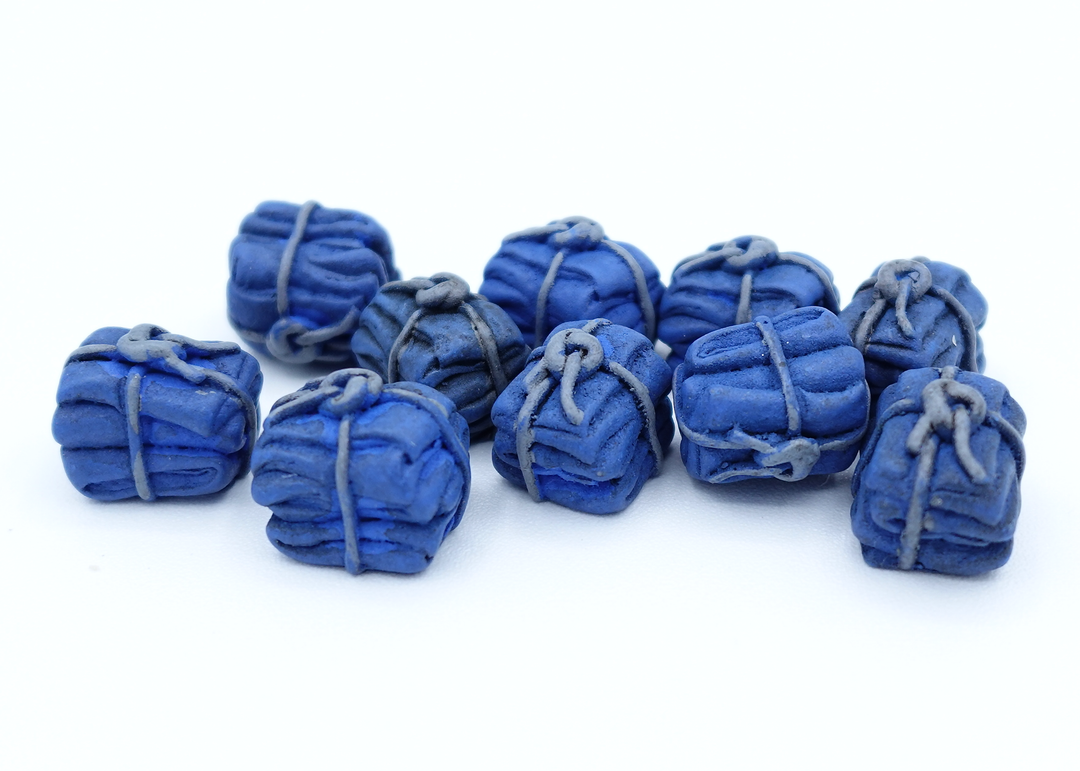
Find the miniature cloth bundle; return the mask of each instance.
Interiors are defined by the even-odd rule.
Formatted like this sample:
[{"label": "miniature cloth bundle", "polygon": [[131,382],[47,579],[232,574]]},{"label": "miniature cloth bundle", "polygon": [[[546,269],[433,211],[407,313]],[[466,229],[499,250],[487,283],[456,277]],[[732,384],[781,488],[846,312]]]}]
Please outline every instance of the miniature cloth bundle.
[{"label": "miniature cloth bundle", "polygon": [[218,492],[247,471],[258,426],[257,402],[263,379],[257,360],[234,343],[196,341],[145,323],[131,329],[112,327],[97,330],[69,357],[61,375],[53,424],[53,436],[62,446],[62,460],[70,481],[82,494],[101,500],[199,495]]},{"label": "miniature cloth bundle", "polygon": [[227,288],[228,314],[230,322],[245,341],[283,361],[291,363],[325,362],[342,364],[352,360],[349,342],[361,311],[384,282],[398,278],[387,233],[371,218],[358,212],[323,208],[313,201],[302,205],[266,201],[242,221],[239,234],[230,246],[230,277]]},{"label": "miniature cloth bundle", "polygon": [[527,345],[536,346],[558,324],[582,319],[603,318],[635,330],[652,340],[656,339],[657,310],[664,291],[658,270],[645,254],[632,245],[608,239],[599,224],[584,217],[571,217],[507,236],[498,252],[486,265],[480,294],[504,309],[520,329]]},{"label": "miniature cloth bundle", "polygon": [[852,521],[854,533],[861,543],[865,560],[872,566],[968,575],[983,573],[1003,565],[1010,556],[1020,504],[1019,486],[1025,459],[1022,437],[1027,425],[1024,412],[1001,383],[982,375],[950,367],[911,370],[882,393],[871,431],[853,479]]},{"label": "miniature cloth bundle", "polygon": [[351,342],[360,367],[375,371],[389,382],[403,380],[424,383],[448,397],[467,421],[474,441],[490,433],[492,426],[490,415],[495,399],[522,369],[529,351],[517,327],[500,307],[471,292],[465,281],[449,272],[430,277],[385,284],[360,316],[359,326]]},{"label": "miniature cloth bundle", "polygon": [[682,260],[673,271],[672,280],[660,305],[659,337],[672,348],[668,362],[673,368],[681,362],[689,345],[695,340],[712,331],[737,324],[744,324],[759,316],[774,317],[780,313],[803,307],[820,306],[838,314],[840,308],[839,297],[828,268],[813,258],[797,252],[779,252],[774,241],[756,236],[746,236],[710,246],[704,253]]},{"label": "miniature cloth bundle", "polygon": [[986,367],[979,332],[987,317],[987,303],[963,270],[946,263],[917,258],[913,260],[894,260],[881,265],[874,276],[858,288],[851,303],[838,314],[847,327],[855,346],[865,355],[867,380],[875,396],[898,379],[903,371],[928,367],[957,366],[968,371],[981,372]]},{"label": "miniature cloth bundle", "polygon": [[827,474],[845,470],[857,456],[867,426],[870,396],[863,374],[863,361],[837,317],[825,308],[807,307],[712,332],[690,345],[685,362],[674,372],[675,411],[682,437],[681,454],[690,476],[713,483],[734,482],[755,477],[772,477],[792,482],[814,474]]},{"label": "miniature cloth bundle", "polygon": [[524,370],[497,399],[492,415],[497,431],[492,452],[494,467],[503,477],[528,490],[535,500],[551,500],[576,510],[593,513],[614,513],[630,504],[648,478],[659,473],[665,448],[670,444],[674,431],[669,400],[670,370],[644,335],[602,319],[559,325],[549,336],[544,347],[533,350]]},{"label": "miniature cloth bundle", "polygon": [[341,566],[355,575],[368,569],[412,574],[425,568],[448,533],[459,524],[469,496],[470,479],[468,426],[447,398],[432,389],[414,382],[385,385],[377,373],[361,369],[344,369],[315,380],[277,402],[267,418],[253,457],[252,497],[274,511],[266,530],[273,545],[290,557],[311,564]]}]

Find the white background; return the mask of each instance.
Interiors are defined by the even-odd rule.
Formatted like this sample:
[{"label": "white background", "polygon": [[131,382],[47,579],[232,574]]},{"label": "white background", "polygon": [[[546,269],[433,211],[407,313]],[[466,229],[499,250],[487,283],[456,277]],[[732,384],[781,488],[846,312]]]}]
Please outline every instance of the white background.
[{"label": "white background", "polygon": [[[1078,56],[1075,6],[1063,3],[485,3],[5,3],[0,11],[0,213],[3,237],[3,502],[0,511],[0,764],[7,768],[1075,768],[1080,705],[1076,378]],[[478,287],[484,264],[507,233],[573,214],[589,215],[654,258],[666,280],[677,261],[717,241],[756,232],[829,265],[845,300],[880,261],[921,254],[965,267],[992,304],[984,334],[989,375],[1005,382],[1029,414],[1024,502],[1013,561],[977,580],[871,570],[863,564],[848,522],[850,476],[712,488],[689,480],[674,449],[663,472],[625,513],[603,519],[532,501],[490,469],[490,443],[473,446],[473,496],[464,520],[423,575],[403,577],[311,568],[278,555],[262,533],[268,512],[249,500],[249,477],[208,500],[96,503],[67,484],[49,426],[63,358],[95,327],[150,322],[199,339],[235,339],[225,317],[226,250],[242,217],[262,199],[310,200],[371,213],[389,230],[405,277],[452,269]],[[310,374],[265,361],[264,409]]]}]

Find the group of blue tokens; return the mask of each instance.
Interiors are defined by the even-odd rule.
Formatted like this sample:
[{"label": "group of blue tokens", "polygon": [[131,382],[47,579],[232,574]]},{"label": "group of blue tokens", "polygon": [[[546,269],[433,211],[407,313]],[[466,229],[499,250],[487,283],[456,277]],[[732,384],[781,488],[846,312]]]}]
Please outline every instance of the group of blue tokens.
[{"label": "group of blue tokens", "polygon": [[[267,201],[244,219],[229,252],[228,317],[242,339],[259,352],[295,364],[321,363],[344,366],[277,401],[258,432],[262,377],[257,359],[230,342],[200,342],[151,325],[97,330],[69,358],[62,372],[53,429],[69,479],[81,493],[101,501],[217,493],[251,469],[253,499],[272,510],[267,535],[281,552],[307,563],[406,573],[422,571],[466,510],[470,485],[469,442],[492,437],[495,470],[535,498],[597,515],[622,511],[660,469],[678,424],[684,467],[698,481],[725,485],[762,477],[791,481],[843,471],[859,456],[853,479],[852,525],[868,565],[972,576],[1002,566],[1010,555],[1019,508],[1025,414],[1003,385],[981,374],[985,364],[979,331],[987,316],[987,303],[962,269],[922,258],[886,262],[843,309],[830,272],[820,261],[757,236],[727,240],[679,263],[666,289],[653,262],[635,246],[610,239],[593,220],[575,216],[508,236],[487,264],[479,294],[453,273],[400,281],[388,235],[371,217],[353,211]],[[671,349],[666,361],[655,349],[658,338]]]}]

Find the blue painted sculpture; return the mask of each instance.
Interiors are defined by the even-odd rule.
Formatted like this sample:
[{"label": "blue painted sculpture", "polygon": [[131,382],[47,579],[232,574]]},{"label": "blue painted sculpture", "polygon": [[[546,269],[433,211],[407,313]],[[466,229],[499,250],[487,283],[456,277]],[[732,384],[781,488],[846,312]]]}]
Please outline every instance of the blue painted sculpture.
[{"label": "blue painted sculpture", "polygon": [[579,511],[600,514],[619,512],[633,501],[648,478],[659,473],[666,447],[670,444],[674,430],[669,399],[670,370],[645,336],[604,319],[560,324],[548,337],[544,346],[533,351],[524,370],[497,399],[491,416],[497,430],[492,452],[494,467],[505,478],[528,491],[536,501],[549,500]]},{"label": "blue painted sculpture", "polygon": [[873,567],[919,570],[958,575],[976,575],[1002,566],[1010,557],[1020,504],[1019,486],[1024,466],[1023,434],[1027,425],[1023,411],[1001,383],[976,373],[949,367],[909,370],[881,394],[871,431],[853,479],[852,524],[867,563]]},{"label": "blue painted sculpture", "polygon": [[323,208],[314,202],[299,205],[267,201],[245,218],[229,253],[230,277],[227,287],[228,318],[245,342],[288,363],[328,362],[351,363],[350,339],[362,310],[384,282],[398,278],[387,233],[371,218],[358,212]]},{"label": "blue painted sculpture", "polygon": [[521,330],[525,342],[530,346],[538,345],[554,327],[565,322],[602,317],[635,330],[652,340],[656,339],[657,309],[664,291],[657,269],[645,254],[632,245],[607,238],[600,224],[583,217],[571,217],[507,236],[498,252],[487,264],[479,294],[503,308]]},{"label": "blue painted sculpture", "polygon": [[676,266],[669,286],[660,305],[659,337],[673,349],[668,361],[673,369],[682,361],[690,344],[707,333],[737,324],[744,324],[759,316],[772,317],[797,308],[817,306],[839,313],[839,298],[829,269],[813,258],[797,252],[779,252],[775,243],[768,239],[756,236],[745,236],[711,246],[701,254],[685,259]]},{"label": "blue painted sculpture", "polygon": [[870,396],[863,374],[863,361],[836,315],[821,307],[806,307],[711,332],[690,345],[685,362],[675,371],[674,386],[675,411],[682,437],[681,455],[691,477],[714,483],[729,483],[760,476],[794,482],[814,474],[829,474],[844,470],[855,460],[867,427]]},{"label": "blue painted sculpture", "polygon": [[84,495],[101,500],[202,495],[219,491],[247,472],[258,426],[258,399],[263,379],[257,360],[234,343],[197,341],[145,323],[131,329],[108,326],[93,333],[70,355],[61,375],[52,435],[62,446],[62,460],[70,482]]},{"label": "blue painted sculpture", "polygon": [[427,386],[404,382],[386,385],[376,373],[361,369],[345,369],[329,374],[280,399],[269,414],[253,457],[252,497],[274,511],[266,531],[276,549],[304,563],[345,567],[353,575],[370,570],[404,573],[420,572],[429,564],[446,535],[458,525],[466,506],[471,481],[468,426],[447,398]]},{"label": "blue painted sculpture", "polygon": [[489,435],[492,429],[490,414],[496,397],[522,369],[529,351],[516,325],[498,306],[469,291],[468,285],[455,274],[441,273],[431,277],[386,283],[360,316],[359,326],[351,342],[360,367],[375,371],[388,382],[403,380],[424,383],[448,397],[468,422],[473,441]]},{"label": "blue painted sculpture", "polygon": [[913,260],[896,260],[882,264],[874,276],[858,288],[852,301],[839,315],[847,327],[855,346],[865,355],[867,380],[875,396],[898,379],[902,372],[917,368],[955,366],[980,373],[986,367],[979,332],[987,317],[987,303],[964,271],[946,263],[917,258]]}]

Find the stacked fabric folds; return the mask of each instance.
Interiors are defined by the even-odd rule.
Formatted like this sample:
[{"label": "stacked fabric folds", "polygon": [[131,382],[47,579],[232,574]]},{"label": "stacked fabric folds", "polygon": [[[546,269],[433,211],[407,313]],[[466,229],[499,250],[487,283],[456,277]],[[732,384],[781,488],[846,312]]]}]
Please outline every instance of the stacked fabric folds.
[{"label": "stacked fabric folds", "polygon": [[459,524],[469,496],[470,479],[468,425],[445,396],[423,385],[412,383],[385,384],[376,373],[361,369],[343,369],[310,383],[278,401],[268,416],[253,457],[252,495],[256,502],[273,510],[266,534],[281,552],[302,562],[343,567],[354,574],[369,570],[415,573],[425,568],[448,533]]},{"label": "stacked fabric folds", "polygon": [[1027,425],[1024,413],[1002,384],[990,378],[953,367],[920,369],[907,372],[881,394],[870,435],[853,478],[852,526],[870,566],[973,576],[1002,566],[1010,556],[1020,504],[1019,485],[1024,465],[1023,434]]},{"label": "stacked fabric folds", "polygon": [[755,477],[771,477],[793,482],[813,474],[828,474],[844,470],[854,461],[866,430],[870,397],[863,373],[863,361],[837,317],[825,308],[807,307],[715,331],[697,340],[688,349],[686,361],[674,372],[675,410],[682,436],[681,453],[689,474],[698,479],[715,483],[734,482]]},{"label": "stacked fabric folds", "polygon": [[146,323],[132,329],[109,327],[94,332],[69,358],[61,375],[53,424],[54,438],[61,444],[64,467],[72,484],[83,494],[101,500],[199,495],[218,492],[247,470],[258,426],[257,402],[263,378],[257,361],[233,343],[203,342],[170,333]]},{"label": "stacked fabric folds", "polygon": [[780,252],[773,241],[757,236],[746,236],[710,246],[704,253],[685,259],[677,265],[660,306],[659,337],[673,349],[668,360],[673,369],[682,361],[690,344],[707,333],[729,326],[746,323],[759,316],[774,317],[781,313],[803,307],[820,306],[835,313],[840,312],[838,294],[829,269],[813,258],[797,252]]},{"label": "stacked fabric folds", "polygon": [[852,301],[840,314],[857,348],[865,355],[867,380],[875,396],[898,379],[903,371],[928,367],[956,366],[969,371],[981,372],[986,367],[979,332],[987,317],[987,303],[964,271],[946,263],[917,258],[913,260],[893,260],[880,266],[873,277],[859,287]]},{"label": "stacked fabric folds", "polygon": [[433,277],[386,283],[361,315],[358,328],[352,339],[352,347],[360,367],[375,371],[388,382],[402,380],[422,383],[435,389],[449,398],[469,424],[473,440],[485,437],[493,430],[490,415],[495,399],[521,370],[529,352],[516,325],[498,306],[469,291],[469,287],[460,277],[442,272]]},{"label": "stacked fabric folds", "polygon": [[487,263],[479,293],[506,311],[520,329],[526,343],[531,346],[539,345],[553,328],[562,323],[585,319],[604,318],[637,331],[652,340],[656,339],[657,312],[664,290],[658,271],[649,258],[633,245],[608,239],[599,224],[584,217],[571,217],[505,237],[499,252]]},{"label": "stacked fabric folds", "polygon": [[633,501],[648,478],[659,473],[665,449],[670,444],[674,431],[669,400],[670,370],[644,335],[602,319],[561,325],[548,336],[545,346],[533,351],[523,372],[512,382],[495,403],[492,418],[497,430],[491,457],[498,472],[513,483],[528,490],[535,500],[551,500],[573,509],[597,514],[619,512]]},{"label": "stacked fabric folds", "polygon": [[341,363],[351,362],[350,340],[360,313],[384,282],[400,278],[393,264],[390,241],[384,229],[370,217],[355,211],[326,209],[313,202],[302,205],[266,201],[244,219],[229,252],[230,276],[227,288],[228,319],[245,341],[283,361],[294,363],[324,362]]}]

